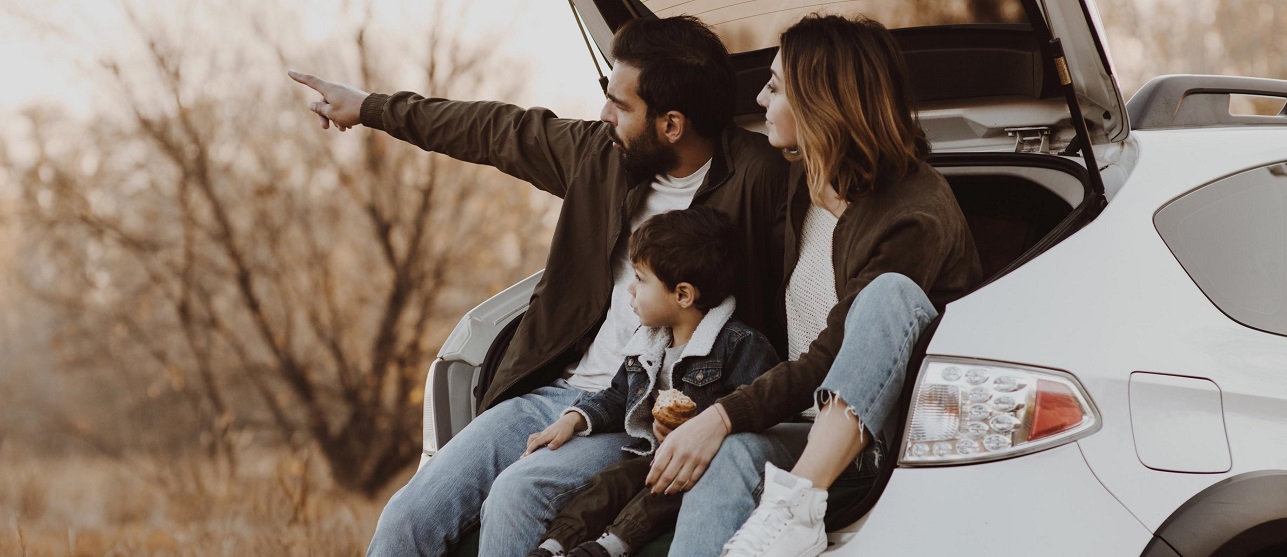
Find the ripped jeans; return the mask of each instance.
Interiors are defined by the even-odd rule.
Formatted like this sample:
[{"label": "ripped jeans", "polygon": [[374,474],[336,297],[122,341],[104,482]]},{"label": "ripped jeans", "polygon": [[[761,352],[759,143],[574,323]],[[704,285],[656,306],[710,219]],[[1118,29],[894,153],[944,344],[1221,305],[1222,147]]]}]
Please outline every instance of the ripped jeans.
[{"label": "ripped jeans", "polygon": [[[857,295],[846,317],[844,341],[828,374],[815,393],[820,405],[838,395],[869,432],[880,432],[902,392],[906,367],[919,334],[938,314],[924,293],[913,281],[901,275],[886,274],[878,277]],[[787,422],[758,433],[739,433],[727,437],[701,479],[685,497],[669,556],[674,557],[714,557],[751,514],[763,489],[763,473],[765,461],[788,471],[803,453],[812,424]],[[877,443],[869,443],[859,458],[867,462],[873,460]]]}]

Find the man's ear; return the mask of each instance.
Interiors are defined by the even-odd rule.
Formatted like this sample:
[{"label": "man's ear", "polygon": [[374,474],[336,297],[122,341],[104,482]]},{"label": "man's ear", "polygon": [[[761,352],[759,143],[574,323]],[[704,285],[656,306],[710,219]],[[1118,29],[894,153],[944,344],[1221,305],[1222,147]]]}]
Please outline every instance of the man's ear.
[{"label": "man's ear", "polygon": [[671,144],[675,144],[679,142],[687,131],[687,119],[682,113],[672,110],[660,116],[657,122],[658,132],[660,136],[665,138]]},{"label": "man's ear", "polygon": [[674,293],[677,304],[682,308],[687,309],[694,306],[697,299],[700,294],[697,288],[690,283],[685,282],[681,282],[674,288]]}]

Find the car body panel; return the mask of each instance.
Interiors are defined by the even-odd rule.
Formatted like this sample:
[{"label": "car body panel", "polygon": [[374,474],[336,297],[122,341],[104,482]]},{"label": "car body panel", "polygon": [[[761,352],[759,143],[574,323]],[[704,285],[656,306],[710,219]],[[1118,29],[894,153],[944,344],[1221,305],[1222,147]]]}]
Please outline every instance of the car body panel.
[{"label": "car body panel", "polygon": [[1102,486],[1087,466],[1075,443],[1022,457],[983,465],[931,468],[896,468],[880,500],[861,522],[828,536],[835,545],[822,555],[836,557],[854,555],[904,555],[1037,554],[1055,556],[1117,555],[1138,554],[1152,538],[1152,533],[1126,511]]},{"label": "car body panel", "polygon": [[[1019,268],[949,306],[928,350],[930,354],[979,358],[1066,370],[1078,378],[1102,413],[1103,430],[1078,442],[1102,484],[1150,529],[1155,529],[1190,497],[1228,475],[1260,469],[1287,469],[1287,386],[1287,339],[1239,325],[1220,312],[1191,281],[1152,226],[1152,216],[1157,209],[1190,189],[1239,171],[1272,163],[1285,156],[1280,146],[1287,143],[1287,129],[1227,129],[1136,132],[1140,158],[1129,179],[1100,217],[1063,242]],[[1194,474],[1162,472],[1146,468],[1135,455],[1128,390],[1130,373],[1141,370],[1209,379],[1222,389],[1232,466],[1227,474]],[[1203,156],[1147,157],[1149,153],[1199,153]]]},{"label": "car body panel", "polygon": [[[492,339],[511,321],[526,311],[533,291],[543,275],[543,271],[539,271],[498,293],[469,311],[457,324],[439,350],[439,358],[450,361],[461,361],[477,367],[482,364]],[[480,338],[483,342],[471,342]]]},{"label": "car body panel", "polygon": [[432,455],[476,416],[478,403],[476,388],[480,381],[481,370],[496,337],[513,321],[519,318],[526,310],[536,286],[544,274],[538,271],[476,306],[462,317],[442,345],[426,376],[424,391],[422,438],[422,454],[418,467],[422,467]]}]

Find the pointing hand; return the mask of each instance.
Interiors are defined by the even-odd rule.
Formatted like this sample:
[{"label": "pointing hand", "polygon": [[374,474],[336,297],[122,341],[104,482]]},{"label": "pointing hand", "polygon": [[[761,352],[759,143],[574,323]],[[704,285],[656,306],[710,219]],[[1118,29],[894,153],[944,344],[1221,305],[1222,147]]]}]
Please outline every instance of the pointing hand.
[{"label": "pointing hand", "polygon": [[322,100],[310,103],[309,108],[319,116],[323,129],[328,129],[333,122],[338,130],[343,131],[360,123],[360,109],[368,93],[347,85],[327,81],[310,74],[289,69],[288,74],[292,79],[313,89],[322,95]]}]

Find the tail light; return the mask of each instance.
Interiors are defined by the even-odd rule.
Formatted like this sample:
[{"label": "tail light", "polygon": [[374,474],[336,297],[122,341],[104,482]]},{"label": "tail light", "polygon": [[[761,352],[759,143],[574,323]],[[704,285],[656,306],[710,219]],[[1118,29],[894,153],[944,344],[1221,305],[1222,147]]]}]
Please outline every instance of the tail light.
[{"label": "tail light", "polygon": [[1073,441],[1097,430],[1101,421],[1088,396],[1075,378],[1065,372],[985,361],[928,357],[923,364],[914,393],[899,463],[908,466],[947,465],[989,461],[1031,453]]}]

